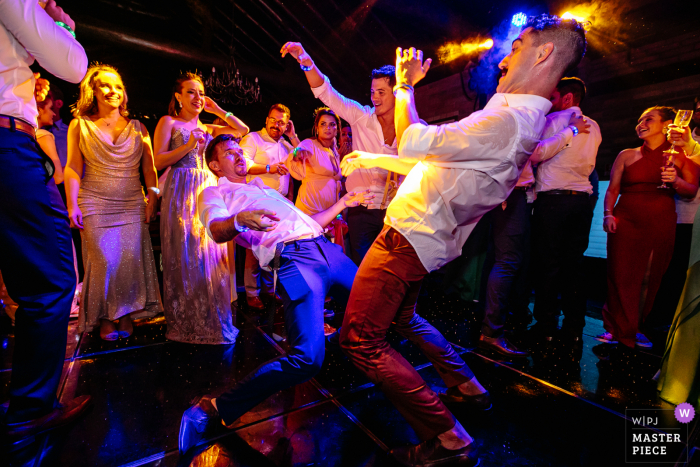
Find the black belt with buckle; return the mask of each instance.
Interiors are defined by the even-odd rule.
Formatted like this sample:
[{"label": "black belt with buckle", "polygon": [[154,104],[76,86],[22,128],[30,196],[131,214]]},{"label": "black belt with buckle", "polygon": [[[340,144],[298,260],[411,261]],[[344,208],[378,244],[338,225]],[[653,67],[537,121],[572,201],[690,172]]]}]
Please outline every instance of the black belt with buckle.
[{"label": "black belt with buckle", "polygon": [[537,193],[538,196],[545,195],[581,195],[590,196],[589,193],[580,191],[568,190],[550,190],[546,191],[542,191]]}]

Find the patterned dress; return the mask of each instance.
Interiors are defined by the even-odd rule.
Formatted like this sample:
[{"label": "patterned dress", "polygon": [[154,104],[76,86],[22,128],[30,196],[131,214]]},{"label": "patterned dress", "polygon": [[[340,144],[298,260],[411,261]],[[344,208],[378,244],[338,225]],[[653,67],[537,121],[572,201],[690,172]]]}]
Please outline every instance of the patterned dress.
[{"label": "patterned dress", "polygon": [[114,144],[88,117],[79,117],[80,138],[79,145],[85,164],[85,173],[82,179],[77,203],[83,214],[82,248],[85,272],[80,305],[79,328],[81,332],[99,325],[101,319],[116,320],[130,313],[133,319],[153,316],[162,310],[151,240],[145,218],[146,201],[140,179],[140,173],[143,145],[140,122],[131,119]]},{"label": "patterned dress", "polygon": [[[217,185],[217,179],[206,166],[198,145],[172,166],[164,187],[161,209],[161,238],[163,261],[164,303],[168,339],[181,342],[203,344],[234,344],[238,331],[233,324],[231,308],[231,289],[229,278],[227,246],[217,244],[208,236],[205,227],[200,223],[196,200],[204,188]],[[172,133],[169,151],[186,144],[191,136],[188,129],[178,128]],[[207,133],[204,148],[210,141],[212,136]]]}]

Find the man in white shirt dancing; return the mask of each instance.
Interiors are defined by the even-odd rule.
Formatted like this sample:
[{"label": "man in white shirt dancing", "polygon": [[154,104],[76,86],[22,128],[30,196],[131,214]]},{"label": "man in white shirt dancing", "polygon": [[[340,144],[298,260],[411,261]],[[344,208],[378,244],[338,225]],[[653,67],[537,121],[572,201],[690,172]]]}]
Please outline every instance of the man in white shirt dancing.
[{"label": "man in white shirt dancing", "polygon": [[[283,57],[288,53],[298,61],[305,74],[315,96],[331,109],[351,126],[353,149],[378,154],[397,155],[397,141],[395,135],[394,114],[395,98],[391,89],[395,83],[395,68],[389,64],[373,71],[370,92],[373,107],[360,105],[357,101],[346,98],[333,88],[329,80],[318,68],[300,43],[288,42],[282,47],[281,52]],[[375,195],[374,201],[349,209],[347,217],[350,256],[358,266],[383,227],[387,207],[395,195],[400,180],[399,175],[379,167],[359,168],[348,176],[345,184],[347,191],[359,192],[368,190]]]},{"label": "man in white shirt dancing", "polygon": [[81,396],[62,405],[57,403],[56,394],[64,362],[68,322],[76,282],[69,224],[66,209],[52,177],[55,166],[37,144],[35,136],[38,114],[34,95],[35,78],[29,66],[36,60],[44,68],[59,78],[76,83],[84,77],[88,62],[83,48],[74,38],[74,23],[53,0],[47,2],[44,11],[37,0],[0,0],[0,165],[0,269],[10,295],[19,305],[16,315],[15,340],[10,387],[10,399],[4,430],[12,449],[21,446],[35,435],[68,423],[86,410],[90,396]]},{"label": "man in white shirt dancing", "polygon": [[242,150],[232,136],[220,135],[209,144],[205,154],[208,167],[219,177],[218,187],[209,187],[201,192],[198,203],[201,221],[210,236],[219,244],[232,240],[253,251],[262,268],[278,270],[279,291],[284,303],[284,316],[290,349],[285,355],[266,362],[231,389],[215,399],[205,395],[183,415],[179,437],[180,452],[184,453],[204,439],[207,429],[220,420],[230,426],[242,415],[279,390],[308,380],[318,372],[324,360],[325,347],[323,314],[325,297],[329,293],[342,302],[351,289],[357,267],[343,252],[341,247],[327,240],[321,231],[346,207],[372,201],[373,195],[366,193],[348,193],[332,207],[310,217],[304,214],[279,192],[264,185],[258,177],[246,182],[247,169]]},{"label": "man in white shirt dancing", "polygon": [[403,465],[429,466],[453,463],[476,466],[478,459],[472,447],[473,440],[412,366],[386,342],[386,332],[394,321],[398,331],[420,347],[436,368],[449,388],[443,399],[449,402],[469,403],[486,392],[464,363],[436,329],[414,312],[422,278],[460,255],[461,247],[482,215],[505,200],[517,182],[519,174],[540,138],[550,104],[549,97],[566,70],[578,64],[585,50],[585,32],[579,23],[544,15],[529,20],[524,30],[512,45],[512,52],[498,65],[503,72],[496,94],[483,109],[456,123],[438,126],[420,124],[414,101],[413,86],[425,76],[431,60],[423,64],[422,51],[397,49],[396,123],[399,157],[351,153],[342,162],[346,173],[353,169],[379,166],[407,175],[387,213],[384,229],[372,246],[358,270],[346,311],[340,338],[341,346],[351,359],[387,396],[411,425],[423,442],[417,446],[393,449],[390,453]]}]

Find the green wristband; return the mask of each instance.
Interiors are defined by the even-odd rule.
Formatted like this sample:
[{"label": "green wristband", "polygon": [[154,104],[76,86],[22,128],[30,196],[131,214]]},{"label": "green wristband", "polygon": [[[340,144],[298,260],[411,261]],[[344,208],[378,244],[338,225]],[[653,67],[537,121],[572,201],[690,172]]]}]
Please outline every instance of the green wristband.
[{"label": "green wristband", "polygon": [[65,29],[72,35],[74,39],[76,38],[76,34],[75,33],[71,27],[65,23],[60,21],[56,21],[56,24],[61,27]]}]

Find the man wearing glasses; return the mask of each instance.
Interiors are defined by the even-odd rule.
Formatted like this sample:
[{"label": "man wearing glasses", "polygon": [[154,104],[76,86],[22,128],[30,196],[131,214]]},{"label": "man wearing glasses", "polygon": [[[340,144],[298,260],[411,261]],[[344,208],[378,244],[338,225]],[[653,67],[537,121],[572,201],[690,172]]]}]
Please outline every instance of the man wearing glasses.
[{"label": "man wearing glasses", "polygon": [[[293,147],[282,136],[286,134],[295,148],[300,142],[294,130],[294,126],[290,119],[290,110],[282,104],[275,104],[270,108],[264,128],[260,131],[248,133],[240,142],[246,161],[248,175],[246,180],[249,182],[258,177],[266,186],[276,190],[293,202],[293,186],[290,180],[289,169],[283,164]],[[266,308],[259,295],[262,287],[264,295],[270,299],[275,299],[279,302],[279,298],[274,296],[271,274],[267,272],[262,272],[251,250],[246,250],[246,256],[244,280],[248,305],[252,308],[260,310]],[[259,277],[262,282],[258,284]]]}]

